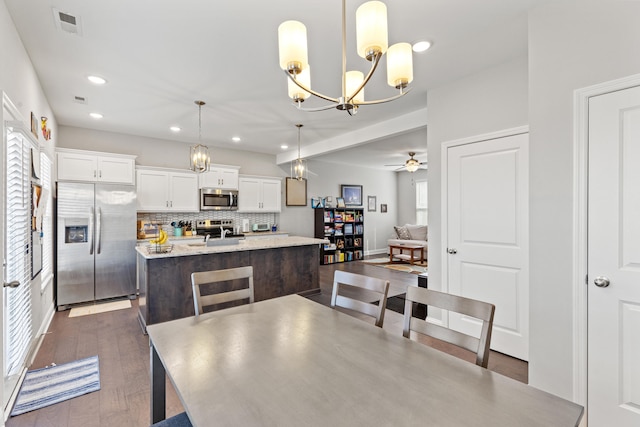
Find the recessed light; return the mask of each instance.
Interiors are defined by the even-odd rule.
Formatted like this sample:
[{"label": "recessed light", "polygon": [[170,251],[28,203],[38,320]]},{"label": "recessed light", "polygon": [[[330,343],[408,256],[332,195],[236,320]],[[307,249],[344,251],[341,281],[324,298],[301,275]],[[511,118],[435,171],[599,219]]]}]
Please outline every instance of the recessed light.
[{"label": "recessed light", "polygon": [[172,132],[180,132],[181,130],[181,128],[177,126],[171,126],[170,129]]},{"label": "recessed light", "polygon": [[419,41],[419,42],[414,43],[412,48],[414,52],[418,52],[417,53],[426,51],[427,50],[432,46],[431,42],[427,41]]},{"label": "recessed light", "polygon": [[240,142],[241,140],[241,138],[237,136],[233,136],[235,137],[232,137],[232,141],[235,142]]},{"label": "recessed light", "polygon": [[284,150],[287,149],[288,149],[288,145],[283,144],[283,145],[280,146],[280,148]]},{"label": "recessed light", "polygon": [[97,85],[102,85],[106,83],[106,80],[103,78],[98,76],[92,75],[91,75],[86,78],[89,80],[89,81]]},{"label": "recessed light", "polygon": [[91,113],[89,114],[92,118],[97,119],[102,119],[103,117],[103,115],[99,113]]}]

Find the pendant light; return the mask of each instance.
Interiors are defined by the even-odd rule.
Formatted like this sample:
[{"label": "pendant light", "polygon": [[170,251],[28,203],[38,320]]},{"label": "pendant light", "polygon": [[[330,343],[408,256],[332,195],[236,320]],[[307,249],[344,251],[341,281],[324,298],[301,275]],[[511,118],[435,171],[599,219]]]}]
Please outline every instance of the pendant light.
[{"label": "pendant light", "polygon": [[298,134],[297,138],[298,146],[298,154],[297,159],[291,162],[291,178],[299,180],[307,179],[307,164],[306,160],[302,159],[300,153],[300,135],[302,124],[297,124],[295,125],[298,129]]},{"label": "pendant light", "polygon": [[198,128],[199,132],[198,137],[198,144],[190,148],[190,169],[195,172],[200,173],[209,171],[210,163],[210,157],[208,147],[201,143],[201,109],[205,102],[203,101],[197,100],[193,102],[198,105],[199,117]]},{"label": "pendant light", "polygon": [[[298,109],[305,111],[318,111],[334,108],[345,111],[354,116],[359,106],[384,103],[403,97],[409,90],[409,85],[413,79],[413,68],[412,49],[410,43],[400,43],[388,46],[387,9],[383,2],[376,0],[365,2],[356,9],[356,42],[358,55],[371,63],[370,69],[366,75],[358,71],[347,71],[346,34],[346,0],[342,0],[342,72],[340,76],[342,90],[338,96],[328,96],[311,89],[310,67],[308,62],[307,33],[305,25],[298,21],[291,20],[283,22],[278,28],[279,63],[288,79],[288,92],[289,96]],[[365,100],[364,89],[375,71],[384,54],[387,54],[387,81],[389,85],[399,91],[396,95],[383,99]],[[302,104],[310,95],[328,101],[328,105],[315,108],[303,108]]]}]

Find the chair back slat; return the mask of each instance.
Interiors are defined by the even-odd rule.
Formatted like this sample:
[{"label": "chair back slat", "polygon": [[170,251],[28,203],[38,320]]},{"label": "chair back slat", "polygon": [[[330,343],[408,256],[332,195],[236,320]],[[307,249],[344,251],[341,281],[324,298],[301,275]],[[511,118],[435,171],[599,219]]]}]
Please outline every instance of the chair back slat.
[{"label": "chair back slat", "polygon": [[[355,311],[374,317],[376,326],[382,327],[383,326],[386,303],[389,287],[389,281],[377,278],[336,270],[334,273],[334,281],[332,293],[331,304],[331,308],[340,307]],[[371,304],[378,300],[378,305]]]},{"label": "chair back slat", "polygon": [[[452,344],[476,353],[476,365],[487,368],[490,351],[490,344],[495,308],[492,304],[468,298],[413,286],[409,286],[407,290],[405,304],[403,335],[409,338],[411,330]],[[475,337],[420,319],[412,317],[412,306],[414,302],[469,316],[482,321],[480,336]]]},{"label": "chair back slat", "polygon": [[[191,276],[195,314],[199,315],[203,313],[203,308],[209,306],[238,300],[249,299],[249,304],[254,302],[253,266],[246,266],[235,268],[192,273]],[[202,295],[202,285],[206,285],[245,279],[247,283],[247,288],[236,290],[221,292],[215,292],[211,294]]]}]

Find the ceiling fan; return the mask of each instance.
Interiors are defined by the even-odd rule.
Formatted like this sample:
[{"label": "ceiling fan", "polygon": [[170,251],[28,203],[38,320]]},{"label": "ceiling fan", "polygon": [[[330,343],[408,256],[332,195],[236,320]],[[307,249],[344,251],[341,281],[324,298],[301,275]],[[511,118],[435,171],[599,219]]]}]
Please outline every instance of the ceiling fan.
[{"label": "ceiling fan", "polygon": [[414,152],[410,152],[408,153],[410,157],[403,165],[384,165],[387,166],[396,166],[400,168],[397,170],[404,168],[409,172],[414,172],[419,169],[422,165],[426,165],[428,163],[426,162],[421,162],[413,157],[417,154]]}]

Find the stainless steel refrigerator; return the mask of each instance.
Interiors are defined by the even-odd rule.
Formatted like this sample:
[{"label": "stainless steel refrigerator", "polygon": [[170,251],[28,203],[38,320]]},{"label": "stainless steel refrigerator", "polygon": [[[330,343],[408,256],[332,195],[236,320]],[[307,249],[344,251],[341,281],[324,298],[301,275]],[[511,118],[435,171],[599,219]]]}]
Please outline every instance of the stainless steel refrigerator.
[{"label": "stainless steel refrigerator", "polygon": [[130,185],[59,182],[57,186],[56,212],[57,218],[57,249],[56,258],[57,270],[56,293],[58,310],[64,310],[72,304],[125,296],[135,299],[136,289],[135,275],[136,263],[135,247],[136,243],[136,194],[135,187]]}]

